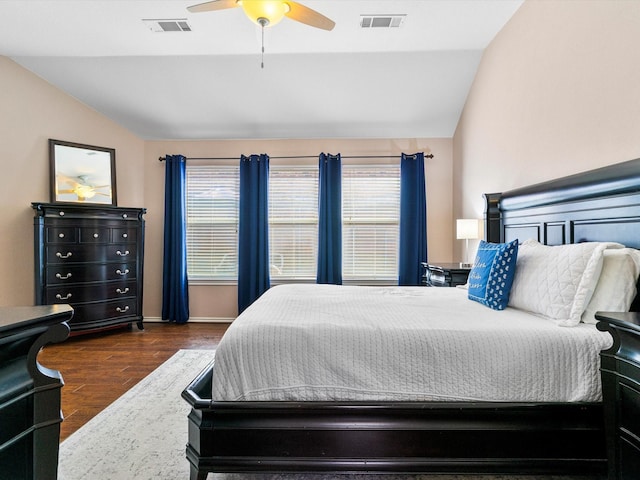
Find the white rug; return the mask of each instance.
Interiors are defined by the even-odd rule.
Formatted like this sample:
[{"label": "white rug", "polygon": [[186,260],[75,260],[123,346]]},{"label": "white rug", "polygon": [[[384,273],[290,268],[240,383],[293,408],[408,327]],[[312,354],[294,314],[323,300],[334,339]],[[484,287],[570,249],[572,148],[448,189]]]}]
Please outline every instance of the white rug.
[{"label": "white rug", "polygon": [[184,454],[187,441],[187,416],[191,408],[181,397],[181,391],[213,360],[214,350],[181,350],[65,440],[60,447],[58,476],[60,480],[78,480],[189,479],[189,465]]},{"label": "white rug", "polygon": [[[63,442],[60,447],[59,480],[189,480],[189,464],[185,456],[185,446],[187,442],[187,416],[191,407],[181,398],[181,392],[213,358],[214,352],[210,350],[181,350]],[[596,480],[597,477],[531,476],[395,475],[299,475],[292,474],[270,475],[210,474],[207,480],[327,480],[331,479],[350,480],[566,480]]]}]

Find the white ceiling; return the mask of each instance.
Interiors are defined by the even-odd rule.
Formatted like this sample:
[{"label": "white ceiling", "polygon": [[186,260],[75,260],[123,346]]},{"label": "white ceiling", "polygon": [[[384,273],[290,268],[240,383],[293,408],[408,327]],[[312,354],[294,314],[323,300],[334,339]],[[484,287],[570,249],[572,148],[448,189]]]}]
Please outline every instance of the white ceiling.
[{"label": "white ceiling", "polygon": [[[240,8],[214,12],[191,14],[185,7],[205,0],[0,0],[0,55],[6,56],[145,139],[336,138],[403,138],[452,137],[483,51],[524,0],[300,0],[304,4],[337,22],[333,31],[321,30],[287,19],[265,31],[264,69],[260,68],[260,28],[249,21]],[[363,29],[359,26],[360,14],[406,14],[402,27]],[[153,33],[141,19],[171,19],[186,18],[193,31]]]}]

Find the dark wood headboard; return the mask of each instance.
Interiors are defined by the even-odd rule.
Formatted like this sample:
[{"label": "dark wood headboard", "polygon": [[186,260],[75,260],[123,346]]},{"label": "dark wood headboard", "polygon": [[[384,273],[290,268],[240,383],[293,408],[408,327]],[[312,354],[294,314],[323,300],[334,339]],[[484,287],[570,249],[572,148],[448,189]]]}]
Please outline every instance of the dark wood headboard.
[{"label": "dark wood headboard", "polygon": [[[640,159],[636,159],[502,193],[485,194],[485,240],[496,243],[533,238],[546,245],[557,245],[590,241],[608,241],[617,242],[640,250]],[[631,309],[639,310],[640,294]]]},{"label": "dark wood headboard", "polygon": [[640,158],[625,162],[502,193],[485,194],[486,207],[485,212],[486,219],[485,238],[492,242],[505,242],[518,238],[522,240],[533,238],[547,245],[555,245],[588,241],[615,241],[640,250]]}]

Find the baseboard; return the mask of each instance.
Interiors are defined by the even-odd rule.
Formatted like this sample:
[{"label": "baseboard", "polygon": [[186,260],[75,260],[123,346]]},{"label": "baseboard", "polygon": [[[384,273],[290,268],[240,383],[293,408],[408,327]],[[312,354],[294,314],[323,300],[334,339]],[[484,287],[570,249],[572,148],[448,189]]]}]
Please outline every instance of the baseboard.
[{"label": "baseboard", "polygon": [[[191,323],[232,323],[235,318],[217,317],[190,317],[188,321]],[[167,321],[163,320],[159,317],[144,317],[144,323],[167,323]]]}]

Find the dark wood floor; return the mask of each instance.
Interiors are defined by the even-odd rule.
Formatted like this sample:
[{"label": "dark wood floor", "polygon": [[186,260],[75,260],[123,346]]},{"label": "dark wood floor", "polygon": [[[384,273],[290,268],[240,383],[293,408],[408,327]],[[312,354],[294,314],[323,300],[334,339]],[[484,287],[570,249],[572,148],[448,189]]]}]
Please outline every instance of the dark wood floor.
[{"label": "dark wood floor", "polygon": [[66,438],[111,403],[146,376],[180,349],[215,349],[229,324],[188,323],[183,325],[164,323],[145,323],[145,331],[139,331],[135,326],[132,330],[120,329],[99,333],[72,337],[63,343],[47,346],[40,353],[38,359],[43,366],[61,371],[65,384],[62,390],[62,409],[64,417],[61,427],[61,441]]}]

